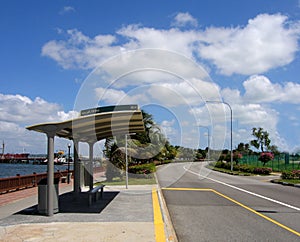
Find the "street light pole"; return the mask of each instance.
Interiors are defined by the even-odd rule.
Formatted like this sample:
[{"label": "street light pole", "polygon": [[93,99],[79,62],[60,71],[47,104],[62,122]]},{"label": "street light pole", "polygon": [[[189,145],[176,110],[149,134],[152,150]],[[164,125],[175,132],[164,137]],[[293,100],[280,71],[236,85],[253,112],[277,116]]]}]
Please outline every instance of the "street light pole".
[{"label": "street light pole", "polygon": [[71,145],[69,142],[68,147],[68,160],[67,165],[68,163],[67,172],[67,182],[69,185],[70,181],[70,151]]},{"label": "street light pole", "polygon": [[231,152],[230,157],[231,167],[231,171],[233,171],[233,147],[232,149],[233,143],[232,127],[232,113],[233,115],[232,109],[229,103],[222,101],[206,101],[206,103],[217,103],[224,104],[228,106],[230,110],[231,124],[231,131],[230,135],[231,139]]},{"label": "street light pole", "polygon": [[207,159],[210,160],[210,135],[209,128],[206,126],[199,125],[199,127],[206,128],[208,133],[208,148],[207,155]]}]

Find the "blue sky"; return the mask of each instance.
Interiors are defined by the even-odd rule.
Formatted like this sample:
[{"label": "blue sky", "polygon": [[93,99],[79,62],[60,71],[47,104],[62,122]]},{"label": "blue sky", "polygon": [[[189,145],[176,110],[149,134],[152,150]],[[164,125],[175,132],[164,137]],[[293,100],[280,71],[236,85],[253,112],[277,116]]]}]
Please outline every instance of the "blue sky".
[{"label": "blue sky", "polygon": [[[196,127],[200,125],[209,127],[212,135],[212,146],[229,148],[229,112],[225,106],[218,104],[205,105],[205,99],[227,101],[233,109],[233,134],[234,146],[241,142],[248,142],[251,138],[251,128],[262,127],[270,133],[273,144],[278,146],[280,150],[294,152],[300,150],[300,104],[300,60],[299,49],[300,27],[300,2],[296,0],[283,1],[279,0],[229,1],[91,1],[1,1],[0,16],[0,30],[1,34],[0,57],[1,70],[0,75],[0,140],[5,140],[7,152],[16,152],[45,153],[45,136],[25,130],[26,126],[40,122],[59,121],[76,116],[78,100],[82,100],[82,89],[91,83],[89,96],[96,102],[79,104],[83,107],[95,104],[107,105],[129,102],[135,102],[152,113],[172,143],[185,146],[205,148],[206,144],[206,129]],[[153,58],[151,61],[142,59],[139,54],[135,55],[136,64],[145,63],[143,71],[123,77],[109,87],[107,80],[101,79],[93,83],[93,70],[97,68],[114,76],[120,66],[120,55],[124,57],[144,49],[160,50],[161,57],[147,52]],[[205,83],[201,78],[185,72],[189,67],[194,68],[192,62],[205,70]],[[55,149],[66,149],[67,141],[58,139]],[[168,57],[172,57],[173,64],[165,65],[161,61]],[[175,67],[177,62],[188,66],[182,69]],[[158,68],[151,72],[144,71],[147,66]],[[159,66],[164,66],[165,70],[158,72]],[[127,71],[132,70],[133,66],[127,66]]]}]

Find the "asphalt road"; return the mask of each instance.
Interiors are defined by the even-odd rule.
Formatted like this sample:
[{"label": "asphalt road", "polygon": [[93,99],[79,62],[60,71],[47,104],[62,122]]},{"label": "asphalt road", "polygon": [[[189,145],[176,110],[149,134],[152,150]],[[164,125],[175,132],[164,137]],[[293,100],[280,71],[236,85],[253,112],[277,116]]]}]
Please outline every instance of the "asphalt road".
[{"label": "asphalt road", "polygon": [[185,242],[196,241],[300,241],[300,188],[294,187],[288,187],[268,182],[275,177],[255,176],[248,177],[234,176],[212,171],[205,168],[203,163],[177,163],[163,166],[158,169],[157,175],[170,215],[175,230],[179,241]]}]

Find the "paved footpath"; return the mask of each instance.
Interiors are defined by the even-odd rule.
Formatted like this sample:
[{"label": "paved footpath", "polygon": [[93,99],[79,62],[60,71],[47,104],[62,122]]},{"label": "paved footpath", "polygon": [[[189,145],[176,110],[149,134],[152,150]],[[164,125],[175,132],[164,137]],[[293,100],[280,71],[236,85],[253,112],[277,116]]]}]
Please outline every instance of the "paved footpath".
[{"label": "paved footpath", "polygon": [[121,186],[106,186],[104,190],[103,198],[88,207],[86,193],[81,193],[79,199],[75,200],[71,192],[72,184],[59,184],[60,195],[59,200],[59,212],[50,217],[38,214],[36,209],[38,188],[32,188],[15,192],[0,195],[0,241],[91,241],[176,241],[176,237],[171,224],[157,185],[129,186],[128,190]]}]

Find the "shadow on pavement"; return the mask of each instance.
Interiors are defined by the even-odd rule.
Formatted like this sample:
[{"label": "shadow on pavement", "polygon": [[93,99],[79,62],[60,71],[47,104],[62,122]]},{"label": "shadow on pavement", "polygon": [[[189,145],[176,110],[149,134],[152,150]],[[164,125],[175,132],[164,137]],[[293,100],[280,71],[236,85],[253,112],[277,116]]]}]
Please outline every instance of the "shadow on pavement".
[{"label": "shadow on pavement", "polygon": [[[59,212],[57,213],[101,213],[101,212],[119,193],[120,192],[110,191],[106,191],[108,192],[103,192],[103,197],[89,206],[88,201],[88,193],[86,192],[81,192],[77,198],[75,198],[72,192],[70,192],[60,195],[58,205],[59,203]],[[38,209],[37,205],[27,208],[15,214],[32,215],[40,215],[38,211]]]}]

